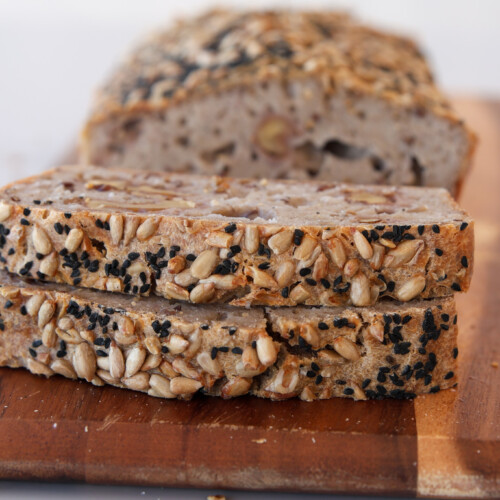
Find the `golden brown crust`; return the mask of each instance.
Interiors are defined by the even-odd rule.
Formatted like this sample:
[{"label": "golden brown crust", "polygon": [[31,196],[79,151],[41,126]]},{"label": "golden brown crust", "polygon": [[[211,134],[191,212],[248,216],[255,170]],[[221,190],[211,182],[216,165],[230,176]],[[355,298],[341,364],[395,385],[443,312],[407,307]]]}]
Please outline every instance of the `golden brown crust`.
[{"label": "golden brown crust", "polygon": [[254,181],[129,171],[121,169],[74,167],[60,169],[6,187],[0,194],[0,266],[20,275],[103,290],[143,295],[153,294],[196,303],[229,302],[235,305],[372,305],[385,296],[403,301],[451,295],[468,289],[473,265],[473,223],[444,190],[358,186],[270,181],[265,183]]},{"label": "golden brown crust", "polygon": [[362,399],[387,397],[406,398],[450,387],[456,383],[456,316],[453,298],[402,304],[387,302],[376,308],[335,308],[257,309],[243,313],[231,307],[190,306],[151,297],[140,300],[125,296],[55,285],[30,283],[0,272],[0,365],[27,368],[35,374],[50,376],[57,374],[70,378],[84,379],[97,385],[107,384],[144,392],[157,397],[188,399],[198,391],[227,398],[249,393],[268,398],[280,399],[298,396],[307,400],[343,397]]}]

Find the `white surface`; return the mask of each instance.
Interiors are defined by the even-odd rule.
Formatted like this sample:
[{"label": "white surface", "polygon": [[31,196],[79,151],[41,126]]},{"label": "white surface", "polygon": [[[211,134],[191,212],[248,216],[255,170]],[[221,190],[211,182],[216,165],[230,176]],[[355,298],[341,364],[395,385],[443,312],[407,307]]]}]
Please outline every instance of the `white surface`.
[{"label": "white surface", "polygon": [[[202,0],[176,2],[169,0],[0,0],[0,184],[40,171],[51,165],[73,142],[86,113],[92,89],[99,83],[128,45],[142,33],[171,19],[179,14],[194,12],[212,3]],[[322,6],[348,8],[364,20],[417,36],[430,57],[440,82],[451,92],[500,95],[500,65],[498,61],[500,4],[498,0],[402,0],[283,1],[253,0],[245,3],[253,7],[277,5],[314,8]],[[127,487],[108,487],[77,485],[43,485],[35,483],[0,483],[0,499],[64,498],[81,499],[94,498],[119,499],[205,499],[207,495],[221,492]],[[279,495],[232,492],[227,494],[228,500],[248,500],[265,497],[274,500],[316,498],[327,498],[308,495]],[[218,1],[219,5],[228,4],[243,6],[245,2]]]}]

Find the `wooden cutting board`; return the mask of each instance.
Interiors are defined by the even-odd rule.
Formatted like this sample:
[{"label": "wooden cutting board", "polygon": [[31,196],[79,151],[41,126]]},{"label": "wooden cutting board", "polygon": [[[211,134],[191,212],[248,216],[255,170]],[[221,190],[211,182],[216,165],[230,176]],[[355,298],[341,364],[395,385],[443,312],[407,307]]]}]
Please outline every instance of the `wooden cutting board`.
[{"label": "wooden cutting board", "polygon": [[190,402],[166,401],[109,387],[100,388],[55,377],[49,380],[34,376],[22,370],[0,369],[0,479],[73,480],[102,483],[330,492],[335,493],[455,497],[500,497],[500,370],[496,365],[500,358],[500,103],[459,101],[458,106],[481,137],[474,169],[463,191],[461,202],[476,219],[476,263],[472,289],[458,298],[460,337],[459,385],[457,389],[418,398],[414,401],[366,401],[334,400],[309,403],[298,401],[272,402],[249,398],[226,401],[200,397]]}]

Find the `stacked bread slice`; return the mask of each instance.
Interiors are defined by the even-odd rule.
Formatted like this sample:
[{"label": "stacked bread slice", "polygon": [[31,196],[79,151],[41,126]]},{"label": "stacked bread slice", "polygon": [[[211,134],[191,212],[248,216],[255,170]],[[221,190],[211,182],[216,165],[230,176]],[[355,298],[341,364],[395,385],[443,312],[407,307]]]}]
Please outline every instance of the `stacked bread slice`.
[{"label": "stacked bread slice", "polygon": [[359,399],[387,397],[404,398],[453,386],[456,382],[457,332],[454,293],[468,289],[473,265],[473,222],[444,189],[383,186],[357,186],[323,182],[265,181],[75,166],[59,168],[5,187],[0,194],[0,364],[26,367],[35,373],[85,379],[97,385],[108,384],[146,392],[154,396],[188,398],[199,391],[228,398],[248,393],[277,400],[297,396],[307,400],[341,396]]}]

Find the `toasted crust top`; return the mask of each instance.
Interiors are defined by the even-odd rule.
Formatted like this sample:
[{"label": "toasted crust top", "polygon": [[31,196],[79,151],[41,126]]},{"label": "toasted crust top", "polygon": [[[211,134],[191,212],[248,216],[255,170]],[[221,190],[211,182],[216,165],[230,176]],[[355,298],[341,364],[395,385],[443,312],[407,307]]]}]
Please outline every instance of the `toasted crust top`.
[{"label": "toasted crust top", "polygon": [[100,121],[111,113],[147,109],[162,109],[193,96],[198,96],[275,79],[287,80],[292,78],[317,77],[327,95],[342,89],[351,94],[375,95],[420,113],[432,112],[455,122],[460,121],[441,92],[435,86],[431,72],[417,45],[410,39],[381,32],[362,25],[346,14],[335,12],[291,12],[287,11],[243,12],[214,10],[197,17],[182,20],[169,29],[152,34],[141,43],[116,70],[98,93],[90,123]]}]

